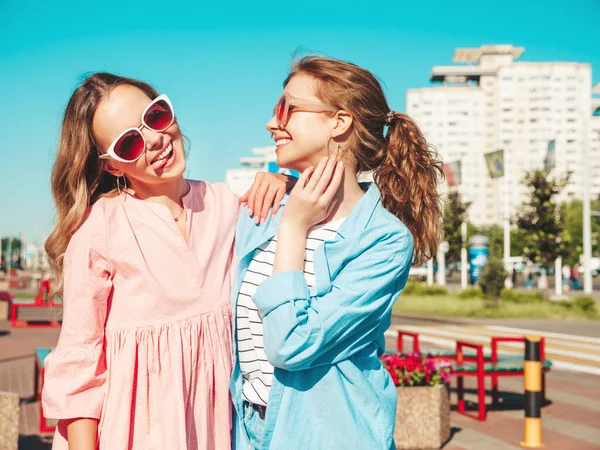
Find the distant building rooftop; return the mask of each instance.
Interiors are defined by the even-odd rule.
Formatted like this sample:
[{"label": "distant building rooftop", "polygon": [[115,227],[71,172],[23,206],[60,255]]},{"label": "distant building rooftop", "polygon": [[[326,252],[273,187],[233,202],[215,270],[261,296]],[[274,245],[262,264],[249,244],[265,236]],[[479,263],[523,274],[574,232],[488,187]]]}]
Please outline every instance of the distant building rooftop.
[{"label": "distant building rooftop", "polygon": [[454,62],[473,63],[478,63],[483,55],[511,55],[513,59],[519,58],[524,52],[524,47],[515,47],[509,44],[503,45],[484,45],[478,48],[460,48],[456,49],[452,59]]}]

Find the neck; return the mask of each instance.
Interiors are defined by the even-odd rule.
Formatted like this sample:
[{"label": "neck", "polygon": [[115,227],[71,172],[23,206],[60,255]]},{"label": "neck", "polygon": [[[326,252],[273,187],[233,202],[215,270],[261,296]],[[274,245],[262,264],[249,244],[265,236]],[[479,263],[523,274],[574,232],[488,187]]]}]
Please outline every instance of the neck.
[{"label": "neck", "polygon": [[187,181],[181,175],[178,179],[163,183],[150,185],[139,183],[132,183],[132,187],[129,191],[130,193],[143,200],[165,205],[171,209],[176,207],[181,204],[182,197],[186,195],[189,189]]},{"label": "neck", "polygon": [[346,167],[344,173],[343,181],[335,197],[337,204],[324,222],[325,223],[341,219],[349,215],[352,210],[364,194],[358,183],[356,171],[352,168]]}]

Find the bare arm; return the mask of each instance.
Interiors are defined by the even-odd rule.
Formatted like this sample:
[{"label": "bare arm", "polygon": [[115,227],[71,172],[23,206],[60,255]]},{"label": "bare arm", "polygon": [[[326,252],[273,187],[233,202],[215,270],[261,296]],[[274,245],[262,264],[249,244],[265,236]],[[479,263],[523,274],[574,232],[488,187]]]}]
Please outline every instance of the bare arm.
[{"label": "bare arm", "polygon": [[69,450],[96,450],[98,420],[95,419],[81,418],[69,420],[67,427],[67,435]]},{"label": "bare arm", "polygon": [[280,203],[286,192],[290,190],[298,180],[294,177],[282,174],[275,174],[263,172],[259,172],[256,176],[253,184],[249,190],[239,199],[243,203],[247,203],[249,216],[254,216],[256,224],[260,223],[262,224],[266,221],[269,210],[272,208],[272,217],[276,214],[280,208]]}]

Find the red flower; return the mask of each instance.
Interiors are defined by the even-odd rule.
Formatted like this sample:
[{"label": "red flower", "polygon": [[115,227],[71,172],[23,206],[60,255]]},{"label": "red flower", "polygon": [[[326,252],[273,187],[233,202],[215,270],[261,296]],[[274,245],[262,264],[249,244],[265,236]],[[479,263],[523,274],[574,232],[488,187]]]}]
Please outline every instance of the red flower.
[{"label": "red flower", "polygon": [[396,353],[394,354],[386,354],[381,357],[381,361],[390,374],[392,380],[396,386],[425,386],[449,382],[452,372],[452,366],[446,361],[437,362],[433,357],[419,353],[410,353],[406,354]]}]

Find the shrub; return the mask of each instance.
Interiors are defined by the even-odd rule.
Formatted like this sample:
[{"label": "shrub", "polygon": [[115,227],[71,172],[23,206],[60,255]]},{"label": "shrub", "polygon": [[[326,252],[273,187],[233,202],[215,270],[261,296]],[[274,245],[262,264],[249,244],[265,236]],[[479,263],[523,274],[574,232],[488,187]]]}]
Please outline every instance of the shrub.
[{"label": "shrub", "polygon": [[592,297],[586,296],[577,296],[573,301],[573,306],[583,312],[590,314],[594,314],[596,311],[596,301]]},{"label": "shrub", "polygon": [[507,275],[503,262],[497,258],[493,257],[490,257],[482,271],[479,280],[479,284],[485,297],[494,300],[498,299],[504,286],[505,279]]},{"label": "shrub", "polygon": [[413,281],[408,281],[405,286],[403,292],[404,294],[409,295],[416,295],[416,293],[421,287],[421,283]]},{"label": "shrub", "polygon": [[425,296],[444,296],[449,294],[448,290],[442,287],[438,286],[422,286],[420,295]]},{"label": "shrub", "polygon": [[502,300],[514,303],[537,303],[545,301],[546,299],[542,292],[534,291],[521,291],[509,289],[504,289],[501,293],[501,298]]},{"label": "shrub", "polygon": [[404,295],[425,296],[439,296],[448,295],[448,291],[444,288],[439,286],[429,286],[413,281],[408,281],[403,291]]},{"label": "shrub", "polygon": [[565,309],[569,310],[573,308],[573,303],[569,300],[560,300],[553,303]]},{"label": "shrub", "polygon": [[15,298],[14,297],[10,292],[6,291],[0,291],[0,301],[11,301]]},{"label": "shrub", "polygon": [[482,290],[478,287],[473,287],[475,288],[468,288],[460,292],[459,291],[458,297],[461,299],[473,299],[482,298],[483,294]]}]

